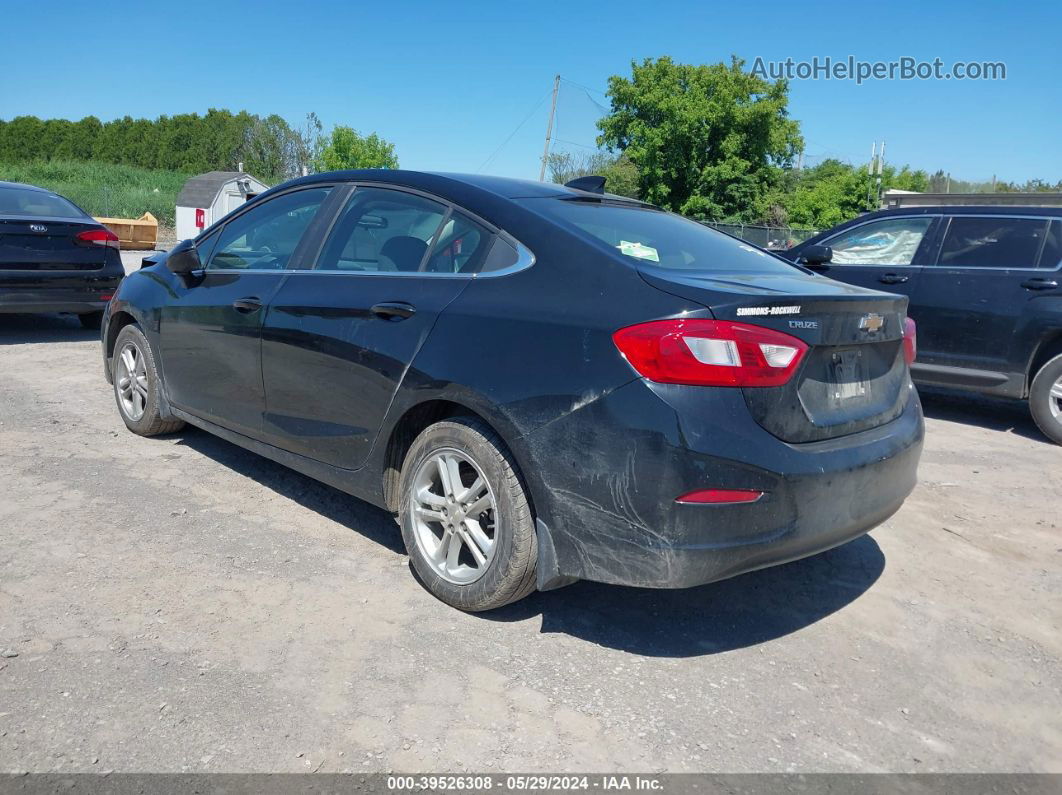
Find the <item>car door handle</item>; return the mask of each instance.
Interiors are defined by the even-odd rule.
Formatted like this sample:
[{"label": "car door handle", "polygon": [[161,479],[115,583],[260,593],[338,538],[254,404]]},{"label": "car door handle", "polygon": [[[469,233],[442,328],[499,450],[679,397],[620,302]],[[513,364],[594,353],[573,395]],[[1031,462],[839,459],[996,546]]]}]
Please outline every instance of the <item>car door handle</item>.
[{"label": "car door handle", "polygon": [[235,300],[232,305],[235,310],[244,314],[251,314],[261,309],[262,305],[261,299],[253,296]]},{"label": "car door handle", "polygon": [[886,284],[898,284],[907,282],[909,280],[909,276],[892,273],[885,273],[879,277],[879,282]]},{"label": "car door handle", "polygon": [[1032,290],[1056,289],[1059,285],[1058,281],[1053,279],[1035,278],[1031,278],[1021,283],[1021,287]]},{"label": "car door handle", "polygon": [[370,311],[375,315],[382,318],[393,321],[398,321],[406,319],[412,316],[416,311],[415,307],[410,304],[403,302],[382,302],[372,306]]}]

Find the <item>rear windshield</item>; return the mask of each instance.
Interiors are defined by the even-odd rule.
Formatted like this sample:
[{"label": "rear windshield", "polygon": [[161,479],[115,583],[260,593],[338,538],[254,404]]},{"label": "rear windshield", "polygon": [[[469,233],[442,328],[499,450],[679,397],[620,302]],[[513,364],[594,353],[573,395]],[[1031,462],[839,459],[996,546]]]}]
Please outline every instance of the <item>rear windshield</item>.
[{"label": "rear windshield", "polygon": [[0,187],[0,215],[61,218],[84,218],[84,213],[72,203],[59,196],[40,191],[8,187]]},{"label": "rear windshield", "polygon": [[733,272],[792,272],[792,265],[753,246],[677,215],[657,210],[604,203],[549,199],[528,200],[528,205],[544,212],[562,224],[595,238],[644,266],[673,270]]}]

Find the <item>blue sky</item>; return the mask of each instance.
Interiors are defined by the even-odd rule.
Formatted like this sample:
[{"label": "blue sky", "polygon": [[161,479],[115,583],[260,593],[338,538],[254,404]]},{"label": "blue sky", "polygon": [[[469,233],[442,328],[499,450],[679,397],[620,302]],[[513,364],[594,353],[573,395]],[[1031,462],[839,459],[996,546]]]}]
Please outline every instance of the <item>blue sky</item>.
[{"label": "blue sky", "polygon": [[460,2],[293,2],[289,1],[69,2],[18,3],[17,26],[6,25],[0,56],[0,119],[28,113],[43,117],[146,117],[218,107],[279,114],[296,124],[312,109],[330,126],[339,122],[392,139],[403,167],[537,177],[553,74],[563,75],[555,148],[579,152],[592,145],[608,76],[629,73],[631,60],[666,55],[688,63],[727,61],[732,52],[744,58],[811,60],[812,56],[887,61],[910,55],[921,60],[1006,62],[1006,81],[888,81],[882,82],[794,81],[791,85],[790,114],[801,122],[810,164],[830,155],[855,162],[867,159],[872,141],[887,141],[887,160],[973,179],[1062,179],[1062,149],[1058,127],[1062,113],[1062,2],[725,3],[612,0],[608,2]]}]

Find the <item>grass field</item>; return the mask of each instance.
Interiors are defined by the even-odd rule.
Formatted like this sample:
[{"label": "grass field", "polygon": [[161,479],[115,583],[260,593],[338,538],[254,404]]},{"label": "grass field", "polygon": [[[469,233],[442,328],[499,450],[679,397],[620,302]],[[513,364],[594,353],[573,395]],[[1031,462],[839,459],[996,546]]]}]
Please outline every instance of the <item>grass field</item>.
[{"label": "grass field", "polygon": [[176,195],[190,175],[180,172],[143,169],[129,166],[95,162],[50,160],[15,164],[0,162],[0,180],[29,183],[54,191],[68,198],[94,216],[129,217],[135,218],[146,212],[152,213],[163,226],[173,227]]}]

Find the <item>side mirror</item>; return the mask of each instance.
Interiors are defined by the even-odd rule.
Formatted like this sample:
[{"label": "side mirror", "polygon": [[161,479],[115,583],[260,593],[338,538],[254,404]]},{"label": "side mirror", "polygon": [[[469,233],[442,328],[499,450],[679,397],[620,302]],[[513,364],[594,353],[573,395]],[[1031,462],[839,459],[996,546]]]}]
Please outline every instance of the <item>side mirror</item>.
[{"label": "side mirror", "polygon": [[802,251],[800,257],[803,263],[809,265],[821,265],[831,262],[833,254],[831,246],[819,245],[817,244],[809,246]]},{"label": "side mirror", "polygon": [[202,265],[199,259],[193,240],[186,240],[179,243],[170,251],[166,261],[167,267],[176,274],[187,275],[194,271],[202,269]]}]

